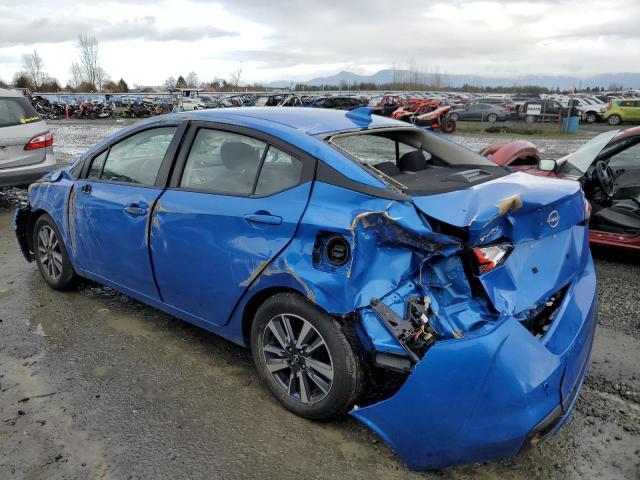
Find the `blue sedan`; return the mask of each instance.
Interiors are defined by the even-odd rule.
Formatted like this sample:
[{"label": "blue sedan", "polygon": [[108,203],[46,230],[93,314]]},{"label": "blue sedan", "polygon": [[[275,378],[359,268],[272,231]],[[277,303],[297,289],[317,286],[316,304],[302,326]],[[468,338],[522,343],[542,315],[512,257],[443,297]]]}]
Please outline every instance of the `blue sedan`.
[{"label": "blue sedan", "polygon": [[15,211],[14,230],[27,261],[35,261],[44,280],[54,289],[71,289],[81,278],[91,279],[251,349],[260,378],[284,407],[308,419],[326,419],[348,412],[382,437],[412,468],[431,469],[459,463],[502,459],[555,433],[567,421],[587,371],[596,322],[596,281],[587,239],[588,205],[578,183],[514,173],[430,131],[372,114],[368,107],[346,112],[318,109],[242,108],[174,114],[136,123],[100,143],[68,167],[51,173],[29,188],[29,205]]}]

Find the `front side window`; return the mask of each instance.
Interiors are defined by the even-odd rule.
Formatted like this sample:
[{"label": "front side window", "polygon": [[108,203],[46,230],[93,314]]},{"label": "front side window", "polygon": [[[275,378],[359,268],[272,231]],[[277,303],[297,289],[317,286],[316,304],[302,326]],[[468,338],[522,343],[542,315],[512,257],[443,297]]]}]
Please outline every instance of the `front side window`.
[{"label": "front side window", "polygon": [[611,156],[608,165],[612,168],[636,168],[640,167],[640,143],[635,139],[631,139],[632,141],[636,140],[635,144]]},{"label": "front side window", "polygon": [[88,174],[88,178],[95,179],[100,179],[106,158],[107,158],[108,150],[107,150],[102,153],[93,159],[90,170]]},{"label": "front side window", "polygon": [[256,175],[267,146],[267,144],[256,139],[235,133],[209,129],[200,129],[196,135],[188,157],[180,185],[183,188],[200,190],[211,193],[247,195],[251,193]]},{"label": "front side window", "polygon": [[[176,131],[176,127],[163,127],[148,130],[135,134],[113,145],[106,154],[106,160],[100,157],[105,154],[97,156],[92,163],[89,176],[107,181],[130,183],[150,186],[154,185],[163,160]],[[101,168],[101,173],[97,176],[100,161],[105,163]]]}]

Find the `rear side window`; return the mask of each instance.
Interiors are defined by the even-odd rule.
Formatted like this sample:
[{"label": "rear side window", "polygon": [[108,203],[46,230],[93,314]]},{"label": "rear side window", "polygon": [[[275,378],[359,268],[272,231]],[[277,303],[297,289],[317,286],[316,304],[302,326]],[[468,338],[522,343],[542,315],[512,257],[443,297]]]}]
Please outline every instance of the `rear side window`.
[{"label": "rear side window", "polygon": [[188,157],[180,185],[183,188],[194,189],[212,193],[247,195],[252,192],[254,181],[268,144],[256,139],[235,133],[209,129],[200,129],[196,135]]},{"label": "rear side window", "polygon": [[26,98],[0,97],[0,128],[36,122],[41,120],[36,111]]},{"label": "rear side window", "polygon": [[150,186],[154,185],[163,160],[176,131],[176,127],[162,127],[148,130],[135,134],[113,145],[108,151],[95,157],[91,166],[89,177],[108,181],[130,183]]},{"label": "rear side window", "polygon": [[302,162],[288,154],[274,147],[270,147],[266,156],[260,172],[255,192],[256,195],[269,195],[292,188],[300,183],[302,174]]}]

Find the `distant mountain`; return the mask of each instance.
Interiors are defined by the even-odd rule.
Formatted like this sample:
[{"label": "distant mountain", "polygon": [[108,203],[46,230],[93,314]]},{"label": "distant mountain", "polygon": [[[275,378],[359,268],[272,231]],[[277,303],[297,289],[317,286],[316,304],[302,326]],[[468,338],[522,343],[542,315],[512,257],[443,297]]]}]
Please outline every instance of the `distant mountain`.
[{"label": "distant mountain", "polygon": [[331,76],[319,77],[304,82],[280,81],[269,83],[266,87],[277,88],[285,88],[300,83],[318,87],[324,85],[339,85],[344,82],[348,85],[361,82],[372,83],[379,85],[395,82],[408,82],[414,77],[413,82],[445,87],[461,87],[465,84],[484,87],[536,85],[553,89],[557,87],[563,90],[572,88],[599,87],[607,88],[610,84],[617,84],[622,85],[626,88],[640,88],[640,73],[611,73],[580,77],[541,75],[529,75],[506,77],[499,77],[442,73],[414,74],[407,70],[397,70],[385,69],[370,75],[360,75],[355,73],[344,71]]}]

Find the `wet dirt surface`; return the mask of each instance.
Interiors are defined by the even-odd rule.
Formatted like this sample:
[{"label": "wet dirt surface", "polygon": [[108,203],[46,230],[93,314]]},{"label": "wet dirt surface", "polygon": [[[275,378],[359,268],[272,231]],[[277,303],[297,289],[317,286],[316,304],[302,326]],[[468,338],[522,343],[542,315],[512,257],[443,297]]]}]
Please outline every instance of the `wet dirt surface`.
[{"label": "wet dirt surface", "polygon": [[[399,479],[438,478],[575,479],[592,478],[615,479],[640,477],[640,261],[640,256],[604,251],[595,251],[599,283],[599,325],[596,335],[592,367],[570,422],[554,437],[510,460],[489,465],[468,465],[437,472],[409,472],[392,452],[363,426],[348,417],[327,424],[303,420],[283,410],[259,382],[248,351],[108,289],[89,283],[75,291],[63,293],[48,289],[35,267],[21,257],[11,227],[11,209],[0,207],[0,479],[28,479],[291,478],[380,478]],[[76,148],[73,138],[83,137],[83,129],[69,131],[60,123],[56,139],[69,138],[62,149],[70,157]],[[82,145],[98,142],[107,128],[117,130],[121,125],[103,125],[95,137],[82,139]]]}]

